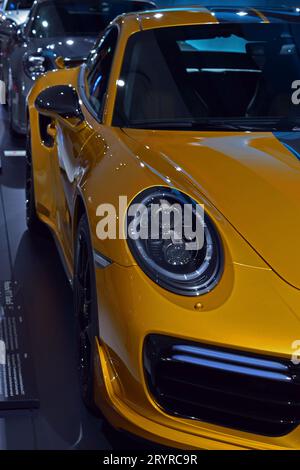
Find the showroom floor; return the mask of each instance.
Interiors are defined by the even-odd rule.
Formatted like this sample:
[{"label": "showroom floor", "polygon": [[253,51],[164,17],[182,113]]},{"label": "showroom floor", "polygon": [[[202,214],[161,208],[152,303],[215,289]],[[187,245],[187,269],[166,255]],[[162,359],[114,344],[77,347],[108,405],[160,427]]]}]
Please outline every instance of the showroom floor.
[{"label": "showroom floor", "polygon": [[77,379],[73,313],[72,308],[72,292],[65,275],[53,241],[50,235],[32,238],[27,231],[25,221],[25,194],[24,189],[25,167],[25,159],[20,152],[15,156],[7,151],[24,149],[24,140],[20,138],[12,138],[8,128],[6,112],[3,105],[0,109],[0,151],[2,168],[0,174],[0,282],[12,279],[19,287],[21,302],[20,308],[24,317],[28,333],[27,343],[31,351],[30,373],[35,377],[40,408],[35,410],[0,411],[0,449],[89,449],[137,448],[138,444],[133,440],[114,431],[100,419],[91,415],[81,403]]}]

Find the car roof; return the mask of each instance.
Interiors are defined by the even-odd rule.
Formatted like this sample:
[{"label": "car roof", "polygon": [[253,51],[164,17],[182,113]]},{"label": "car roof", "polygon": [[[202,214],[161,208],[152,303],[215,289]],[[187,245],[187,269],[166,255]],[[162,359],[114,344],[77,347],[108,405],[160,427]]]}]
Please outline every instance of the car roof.
[{"label": "car roof", "polygon": [[153,11],[134,13],[129,14],[125,16],[130,16],[134,15],[139,22],[141,29],[150,29],[162,27],[202,24],[231,23],[263,23],[300,22],[300,1],[299,7],[263,8],[258,9],[253,7],[231,7],[217,6],[203,7],[195,6],[171,8],[159,9]]}]

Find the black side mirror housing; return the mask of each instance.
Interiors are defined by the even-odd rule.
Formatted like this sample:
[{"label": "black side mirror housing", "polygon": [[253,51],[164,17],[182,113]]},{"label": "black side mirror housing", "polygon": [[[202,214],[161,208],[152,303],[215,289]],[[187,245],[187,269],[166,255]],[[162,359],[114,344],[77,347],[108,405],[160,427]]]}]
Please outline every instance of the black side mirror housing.
[{"label": "black side mirror housing", "polygon": [[64,119],[77,119],[81,124],[84,120],[84,117],[82,113],[77,92],[72,86],[60,85],[59,86],[49,87],[41,92],[36,99],[35,103],[35,107],[40,114],[54,118],[60,117]]}]

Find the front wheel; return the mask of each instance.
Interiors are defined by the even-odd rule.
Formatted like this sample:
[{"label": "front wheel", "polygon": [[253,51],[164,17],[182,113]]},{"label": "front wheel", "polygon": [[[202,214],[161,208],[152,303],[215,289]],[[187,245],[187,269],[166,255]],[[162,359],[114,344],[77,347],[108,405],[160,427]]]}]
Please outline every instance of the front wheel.
[{"label": "front wheel", "polygon": [[81,395],[86,406],[94,413],[98,413],[94,398],[94,359],[96,351],[96,338],[98,335],[98,315],[96,286],[92,247],[87,216],[83,215],[79,223],[76,240],[74,270],[74,303],[77,333],[78,351],[78,364]]}]

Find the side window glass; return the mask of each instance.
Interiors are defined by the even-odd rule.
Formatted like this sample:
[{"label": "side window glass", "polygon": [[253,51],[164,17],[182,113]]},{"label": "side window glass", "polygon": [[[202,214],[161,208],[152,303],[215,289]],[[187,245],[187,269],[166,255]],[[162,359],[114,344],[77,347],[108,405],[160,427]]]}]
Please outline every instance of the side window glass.
[{"label": "side window glass", "polygon": [[97,50],[89,59],[88,67],[89,71],[87,77],[87,91],[90,103],[100,119],[102,118],[111,69],[118,38],[118,33],[117,28],[112,28],[102,41],[100,40]]}]

